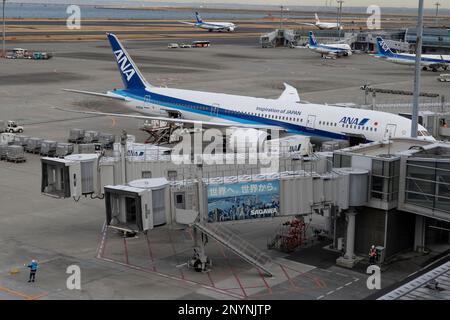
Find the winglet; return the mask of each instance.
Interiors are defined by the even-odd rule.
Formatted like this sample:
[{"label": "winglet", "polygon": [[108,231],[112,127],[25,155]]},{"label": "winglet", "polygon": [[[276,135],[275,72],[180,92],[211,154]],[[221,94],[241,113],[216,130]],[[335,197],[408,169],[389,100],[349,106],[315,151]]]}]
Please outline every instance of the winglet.
[{"label": "winglet", "polygon": [[292,86],[286,83],[284,83],[285,89],[278,99],[279,100],[288,102],[292,102],[296,103],[301,101],[300,97],[298,93],[298,90]]}]

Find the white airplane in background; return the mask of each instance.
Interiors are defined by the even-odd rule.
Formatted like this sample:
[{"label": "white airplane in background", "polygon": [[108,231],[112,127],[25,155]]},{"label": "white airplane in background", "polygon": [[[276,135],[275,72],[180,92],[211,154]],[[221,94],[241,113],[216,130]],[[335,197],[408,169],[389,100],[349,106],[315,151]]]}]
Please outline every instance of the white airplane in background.
[{"label": "white airplane in background", "polygon": [[229,22],[209,22],[203,21],[201,17],[198,12],[195,12],[196,19],[197,21],[196,23],[180,21],[178,22],[185,24],[208,30],[210,32],[215,31],[219,31],[219,32],[223,31],[232,32],[236,29],[237,26],[233,23]]},{"label": "white airplane in background", "polygon": [[[108,98],[122,101],[129,109],[143,115],[125,114],[120,114],[72,110],[72,112],[147,120],[156,120],[192,126],[198,124],[205,127],[226,128],[245,128],[277,130],[286,136],[302,135],[311,137],[311,141],[324,141],[332,139],[349,140],[355,138],[362,142],[378,141],[390,138],[405,137],[411,137],[411,120],[397,115],[383,112],[301,102],[297,90],[292,86],[285,84],[285,90],[278,99],[270,99],[169,88],[152,86],[144,78],[126,50],[114,34],[107,34],[124,84],[124,88],[111,90],[106,93],[102,93],[64,89],[72,92]],[[434,140],[423,126],[419,125],[418,136],[423,139]]]},{"label": "white airplane in background", "polygon": [[343,26],[338,23],[321,22],[316,12],[315,15],[315,23],[300,23],[298,24],[312,26],[316,27],[321,30],[339,29],[343,30]]},{"label": "white airplane in background", "polygon": [[[416,54],[397,53],[392,52],[388,44],[379,36],[377,39],[377,54],[374,55],[374,57],[386,60],[386,61],[398,64],[409,65],[415,65]],[[426,70],[430,69],[435,72],[440,68],[446,70],[450,68],[450,55],[437,55],[423,54],[421,57],[421,65],[425,71]]]},{"label": "white airplane in background", "polygon": [[315,37],[313,32],[309,32],[309,36],[308,47],[309,49],[322,55],[323,56],[335,56],[333,57],[351,56],[353,53],[351,47],[345,43],[334,43],[326,44],[318,43]]}]

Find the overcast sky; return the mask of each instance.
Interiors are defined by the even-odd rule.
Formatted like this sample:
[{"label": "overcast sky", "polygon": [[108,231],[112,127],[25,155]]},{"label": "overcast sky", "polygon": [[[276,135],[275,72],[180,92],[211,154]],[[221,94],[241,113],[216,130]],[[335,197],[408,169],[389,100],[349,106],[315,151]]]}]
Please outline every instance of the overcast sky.
[{"label": "overcast sky", "polygon": [[[194,3],[192,2],[205,4],[212,3],[229,3],[254,4],[277,5],[297,5],[295,6],[307,5],[324,6],[326,2],[331,3],[334,7],[336,4],[336,0],[259,0],[205,0],[201,1],[191,0],[149,0],[154,3],[161,2]],[[383,7],[417,7],[419,0],[344,0],[344,6],[352,6],[356,7],[367,6],[374,4]],[[67,0],[9,0],[12,2],[28,2],[43,3],[48,2],[69,3],[67,4],[81,2],[77,0],[73,1]],[[425,7],[430,8],[435,7],[435,3],[438,2],[442,3],[441,8],[450,9],[450,0],[425,0]],[[101,3],[107,3],[112,1],[106,0],[92,0],[90,1],[80,1],[82,2]],[[131,0],[127,0],[127,2],[145,2],[147,1]]]}]

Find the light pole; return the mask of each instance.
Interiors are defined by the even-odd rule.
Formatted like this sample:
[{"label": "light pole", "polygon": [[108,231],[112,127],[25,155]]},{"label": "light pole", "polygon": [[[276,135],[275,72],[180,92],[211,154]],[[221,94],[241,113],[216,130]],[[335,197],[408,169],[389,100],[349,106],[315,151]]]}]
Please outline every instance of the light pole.
[{"label": "light pole", "polygon": [[415,73],[414,87],[413,106],[412,114],[411,135],[412,138],[417,138],[418,124],[418,116],[419,104],[420,88],[421,66],[422,53],[423,27],[424,5],[424,0],[419,0],[418,19],[417,31],[416,48]]},{"label": "light pole", "polygon": [[5,28],[6,30],[5,17],[5,6],[6,0],[3,0],[3,31],[2,48],[2,55],[5,56],[6,56],[5,38],[5,33],[6,35]]},{"label": "light pole", "polygon": [[438,1],[436,4],[435,2],[436,10],[436,25],[440,24],[439,23],[438,17],[439,13],[439,8],[441,5]]},{"label": "light pole", "polygon": [[284,29],[283,28],[283,5],[281,5],[280,8],[281,12],[280,10],[280,30]]},{"label": "light pole", "polygon": [[339,4],[338,11],[338,22],[337,26],[339,34],[339,41],[341,38],[341,29],[342,13],[342,8],[344,1],[345,0],[337,0],[338,4]]}]

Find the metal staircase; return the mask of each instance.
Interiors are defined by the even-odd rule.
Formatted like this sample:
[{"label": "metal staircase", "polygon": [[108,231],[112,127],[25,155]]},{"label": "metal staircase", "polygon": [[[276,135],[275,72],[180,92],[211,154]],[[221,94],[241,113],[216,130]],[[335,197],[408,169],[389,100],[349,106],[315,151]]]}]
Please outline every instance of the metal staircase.
[{"label": "metal staircase", "polygon": [[272,260],[262,251],[249,243],[224,226],[219,224],[203,224],[196,222],[192,226],[214,239],[222,245],[227,248],[246,261],[260,270],[263,271],[266,276],[272,277],[272,273],[269,271],[268,267]]}]

